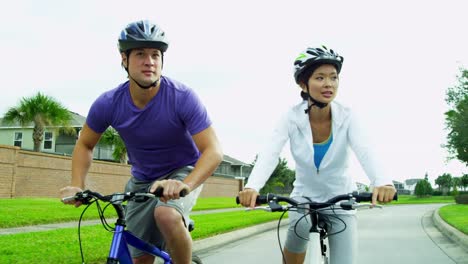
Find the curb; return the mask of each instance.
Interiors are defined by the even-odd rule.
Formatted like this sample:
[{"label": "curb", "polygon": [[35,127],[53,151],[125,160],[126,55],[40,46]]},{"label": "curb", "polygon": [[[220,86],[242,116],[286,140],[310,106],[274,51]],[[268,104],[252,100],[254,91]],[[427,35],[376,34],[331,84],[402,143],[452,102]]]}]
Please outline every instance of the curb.
[{"label": "curb", "polygon": [[456,229],[447,223],[440,217],[439,213],[439,209],[435,210],[434,210],[432,218],[433,218],[434,225],[439,229],[441,233],[445,234],[446,236],[457,244],[461,246],[462,248],[468,252],[468,235],[467,235]]},{"label": "curb", "polygon": [[[193,252],[197,254],[212,250],[216,248],[220,248],[226,245],[244,238],[265,232],[266,231],[276,229],[278,226],[278,219],[270,222],[249,227],[230,232],[217,235],[211,237],[198,240],[194,240],[193,245]],[[288,218],[281,221],[280,227],[286,225],[289,223]]]}]

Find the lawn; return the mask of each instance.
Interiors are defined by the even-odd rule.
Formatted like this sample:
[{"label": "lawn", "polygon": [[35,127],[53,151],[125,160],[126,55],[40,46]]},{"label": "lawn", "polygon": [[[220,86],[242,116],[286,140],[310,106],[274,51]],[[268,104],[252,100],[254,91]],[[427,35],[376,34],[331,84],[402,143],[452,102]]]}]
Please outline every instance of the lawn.
[{"label": "lawn", "polygon": [[[77,228],[66,228],[51,231],[27,233],[0,236],[0,263],[14,263],[19,264],[42,263],[81,263],[80,256],[77,232]],[[238,211],[203,215],[195,215],[191,217],[196,223],[196,227],[192,234],[194,240],[200,239],[233,230],[279,219],[281,213],[268,213],[260,211]],[[84,255],[86,263],[104,263],[109,250],[112,234],[104,230],[100,224],[95,226],[90,226],[82,227],[81,234]]]},{"label": "lawn", "polygon": [[[67,228],[50,231],[27,233],[0,236],[0,263],[80,263],[80,256],[77,232],[77,228]],[[76,208],[64,205],[57,199],[51,198],[21,198],[17,199],[0,199],[0,228],[68,221],[77,221],[84,207]],[[196,221],[196,229],[191,233],[194,240],[204,238],[226,232],[278,219],[280,215],[258,211],[252,212],[236,211],[231,212],[197,215],[190,216]],[[111,233],[105,231],[101,225],[83,227],[81,232],[86,263],[103,263],[111,240]],[[440,208],[440,214],[443,219],[468,235],[468,211],[467,205],[448,205]],[[232,196],[221,198],[199,198],[194,210],[204,210],[239,207]],[[438,203],[454,203],[453,197],[433,197],[417,198],[413,196],[401,195],[398,201],[392,205],[405,204]],[[93,219],[98,218],[96,209],[93,205],[85,214],[85,219]],[[106,212],[106,217],[115,217],[114,211],[110,207]]]},{"label": "lawn", "polygon": [[455,204],[451,205],[448,205],[441,208],[440,207],[439,214],[442,219],[465,234],[468,235],[468,205],[466,204]]},{"label": "lawn", "polygon": [[[32,225],[73,221],[77,221],[84,207],[76,208],[72,206],[62,204],[58,198],[17,198],[13,199],[0,199],[0,228],[7,228]],[[198,199],[193,211],[204,210],[210,210],[224,208],[241,208],[235,202],[235,198],[231,197],[209,197]],[[97,210],[93,204],[86,212],[83,219],[98,219]],[[112,217],[116,215],[111,206],[106,212],[106,217]]]},{"label": "lawn", "polygon": [[453,196],[441,196],[421,197],[417,197],[413,195],[398,195],[398,201],[394,201],[390,204],[415,204],[436,203],[454,203],[455,201]]}]

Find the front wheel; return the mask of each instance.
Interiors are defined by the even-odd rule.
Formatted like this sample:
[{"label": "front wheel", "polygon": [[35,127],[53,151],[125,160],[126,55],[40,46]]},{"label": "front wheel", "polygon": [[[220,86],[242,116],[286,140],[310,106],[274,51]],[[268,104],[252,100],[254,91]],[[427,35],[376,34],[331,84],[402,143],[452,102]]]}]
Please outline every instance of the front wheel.
[{"label": "front wheel", "polygon": [[196,255],[192,255],[192,263],[198,264],[202,264],[202,263],[201,259],[197,256]]},{"label": "front wheel", "polygon": [[321,263],[325,264],[329,264],[328,259],[328,257],[326,256],[322,256],[322,262]]}]

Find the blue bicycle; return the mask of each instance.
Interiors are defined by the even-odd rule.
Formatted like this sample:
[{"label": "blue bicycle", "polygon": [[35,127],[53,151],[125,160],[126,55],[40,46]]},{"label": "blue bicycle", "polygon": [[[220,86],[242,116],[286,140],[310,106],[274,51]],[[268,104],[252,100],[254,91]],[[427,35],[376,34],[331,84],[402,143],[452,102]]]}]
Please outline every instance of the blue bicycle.
[{"label": "blue bicycle", "polygon": [[[162,193],[162,189],[158,189],[154,194],[145,191],[137,192],[114,193],[109,195],[103,195],[99,193],[88,190],[77,193],[72,197],[63,198],[64,201],[71,200],[79,201],[83,204],[87,205],[80,216],[78,230],[81,258],[85,264],[80,235],[80,225],[84,214],[91,204],[95,203],[102,223],[105,229],[113,233],[113,237],[109,253],[106,264],[132,264],[133,261],[129,252],[128,245],[135,247],[161,259],[164,264],[169,264],[173,263],[169,254],[165,251],[140,239],[127,230],[123,203],[132,199],[137,202],[160,197]],[[108,224],[104,216],[104,211],[109,205],[113,206],[117,214],[117,219],[114,227]],[[192,259],[192,263],[202,264],[201,258],[193,254]],[[190,232],[193,230],[194,224],[192,220],[188,227]],[[106,202],[107,204],[103,209],[98,201]]]}]

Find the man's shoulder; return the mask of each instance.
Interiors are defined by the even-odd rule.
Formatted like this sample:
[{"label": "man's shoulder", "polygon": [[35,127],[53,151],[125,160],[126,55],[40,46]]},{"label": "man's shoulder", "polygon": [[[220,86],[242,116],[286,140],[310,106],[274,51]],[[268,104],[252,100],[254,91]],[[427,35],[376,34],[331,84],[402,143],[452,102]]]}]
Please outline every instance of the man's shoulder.
[{"label": "man's shoulder", "polygon": [[192,89],[185,84],[181,82],[166,76],[161,76],[162,80],[168,88],[176,92],[183,93],[185,93],[192,90]]},{"label": "man's shoulder", "polygon": [[124,94],[128,87],[128,83],[130,83],[128,81],[118,85],[118,86],[112,89],[106,91],[102,93],[101,94],[97,99],[97,101],[112,103],[116,98],[122,98],[120,97]]}]

